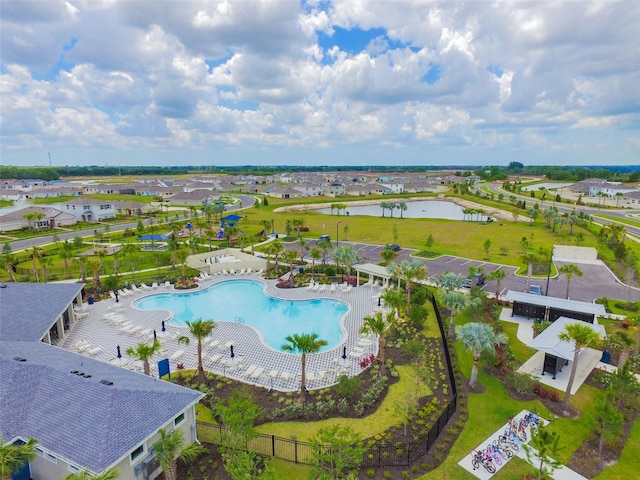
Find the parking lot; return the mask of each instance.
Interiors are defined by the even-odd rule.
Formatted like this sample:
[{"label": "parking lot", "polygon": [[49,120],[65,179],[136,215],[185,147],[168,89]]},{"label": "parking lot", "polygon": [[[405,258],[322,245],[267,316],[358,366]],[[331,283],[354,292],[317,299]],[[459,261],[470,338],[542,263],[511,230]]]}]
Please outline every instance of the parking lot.
[{"label": "parking lot", "polygon": [[[600,263],[580,263],[576,261],[583,273],[582,277],[575,276],[571,279],[570,288],[570,298],[575,300],[590,301],[603,297],[635,301],[640,300],[640,290],[636,288],[631,288],[621,283],[605,265]],[[449,271],[466,276],[470,266],[481,267],[487,275],[495,269],[502,268],[507,272],[505,278],[501,283],[502,294],[509,290],[525,292],[527,287],[527,276],[516,276],[517,267],[486,262],[448,255],[444,255],[431,259],[427,259],[413,256],[417,251],[410,249],[401,248],[395,261],[408,260],[418,260],[426,266],[428,273],[428,278],[432,280],[443,272]],[[550,277],[547,291],[547,278],[534,278],[531,283],[540,286],[543,294],[547,292],[551,296],[565,298],[567,281],[565,276]],[[382,260],[380,253],[385,246],[352,242],[340,242],[354,247],[361,255],[365,262],[378,263]],[[488,281],[481,287],[488,292],[494,293],[496,288],[496,282]],[[291,249],[299,250],[299,245],[296,241],[283,244],[287,250]],[[327,263],[333,263],[332,250],[327,257]],[[555,261],[556,267],[561,267],[567,261]],[[304,258],[310,262],[312,258],[308,255]],[[331,241],[335,249],[336,242]]]}]

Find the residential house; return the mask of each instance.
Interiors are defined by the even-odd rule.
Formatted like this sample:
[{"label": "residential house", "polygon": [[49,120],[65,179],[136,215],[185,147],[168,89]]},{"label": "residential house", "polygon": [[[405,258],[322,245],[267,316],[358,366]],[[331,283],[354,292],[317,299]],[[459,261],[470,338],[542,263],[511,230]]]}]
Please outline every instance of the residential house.
[{"label": "residential house", "polygon": [[70,201],[58,203],[53,206],[58,209],[70,213],[79,221],[96,222],[111,218],[115,218],[116,214],[116,210],[114,202],[109,200],[97,200],[86,198],[79,198]]},{"label": "residential house", "polygon": [[52,330],[61,328],[61,314],[73,319],[73,304],[81,302],[82,284],[29,284],[12,283],[0,285],[0,368],[3,386],[0,390],[0,435],[7,443],[18,443],[34,437],[37,441],[36,456],[14,479],[61,480],[71,473],[86,471],[96,475],[115,467],[118,471],[120,480],[152,480],[161,473],[152,448],[160,428],[181,430],[187,442],[197,441],[195,406],[204,395],[199,392],[106,363],[51,345]]},{"label": "residential house", "polygon": [[346,189],[345,185],[341,183],[334,182],[324,185],[323,190],[323,195],[333,197],[345,195]]},{"label": "residential house", "polygon": [[201,207],[215,202],[219,198],[218,194],[208,190],[199,189],[188,192],[182,192],[174,195],[168,199],[172,206],[188,206]]},{"label": "residential house", "polygon": [[300,196],[307,197],[321,196],[322,194],[323,188],[321,184],[297,183],[290,186],[295,191],[299,192]]},{"label": "residential house", "polygon": [[[52,207],[29,206],[9,213],[4,215],[0,216],[0,232],[6,232],[19,230],[25,228],[55,228],[68,226],[76,224],[76,220],[75,216]],[[29,221],[25,216],[32,213],[37,213],[43,215],[42,219]]]}]

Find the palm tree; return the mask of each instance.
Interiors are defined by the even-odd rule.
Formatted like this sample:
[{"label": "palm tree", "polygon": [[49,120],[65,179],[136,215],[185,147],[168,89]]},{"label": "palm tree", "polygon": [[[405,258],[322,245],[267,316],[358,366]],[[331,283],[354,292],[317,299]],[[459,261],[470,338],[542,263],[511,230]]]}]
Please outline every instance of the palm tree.
[{"label": "palm tree", "polygon": [[478,367],[481,354],[486,351],[491,352],[495,352],[495,344],[506,344],[508,339],[505,333],[499,332],[495,332],[489,324],[476,322],[472,322],[456,327],[455,331],[457,338],[461,341],[465,348],[471,352],[473,356],[473,364],[469,381],[469,385],[473,386],[477,383]]},{"label": "palm tree", "polygon": [[398,202],[400,203],[396,204],[396,208],[398,208],[399,209],[401,214],[401,218],[403,218],[403,212],[406,211],[407,211],[408,207],[406,203],[404,202]]},{"label": "palm tree", "polygon": [[527,279],[526,292],[529,292],[531,284],[532,277],[533,271],[533,264],[540,260],[538,256],[534,253],[527,253],[521,256],[523,261],[527,264]]},{"label": "palm tree", "polygon": [[439,287],[447,291],[451,291],[456,290],[460,288],[464,285],[465,280],[464,276],[450,271],[446,271],[437,276],[437,283]]},{"label": "palm tree", "polygon": [[384,265],[387,266],[398,257],[398,253],[393,250],[387,246],[380,253],[380,255],[383,260]]},{"label": "palm tree", "polygon": [[334,250],[334,258],[336,262],[342,264],[346,268],[346,272],[347,276],[350,276],[353,265],[361,260],[360,253],[356,251],[352,245],[342,245]]},{"label": "palm tree", "polygon": [[[202,357],[202,342],[204,338],[210,335],[215,326],[215,322],[212,320],[204,320],[200,318],[193,321],[187,321],[185,322],[192,336],[197,339],[198,373],[197,378],[200,383],[204,383],[206,379],[203,366]],[[178,343],[184,343],[188,345],[190,341],[189,337],[185,336],[180,336],[178,339]]]},{"label": "palm tree", "polygon": [[293,271],[296,266],[295,262],[298,260],[299,256],[298,252],[294,250],[286,250],[283,255],[283,260],[289,264],[289,285],[292,286],[293,284]]},{"label": "palm tree", "polygon": [[143,362],[144,375],[150,376],[150,368],[149,359],[159,352],[161,348],[160,342],[156,339],[152,344],[142,343],[144,342],[139,343],[134,347],[130,347],[126,349],[126,354],[134,358]]},{"label": "palm tree", "polygon": [[332,245],[330,241],[326,239],[324,239],[317,242],[317,246],[320,250],[322,259],[322,264],[325,265],[328,254],[332,247]]},{"label": "palm tree", "polygon": [[455,317],[460,313],[468,308],[472,303],[472,302],[468,295],[462,293],[457,291],[441,291],[440,296],[442,300],[446,305],[450,313],[450,322],[448,332],[449,336],[453,336],[455,332],[454,330],[455,326]]},{"label": "palm tree", "polygon": [[378,336],[379,347],[378,356],[380,360],[381,367],[380,374],[385,367],[385,356],[386,338],[394,327],[394,316],[391,312],[384,315],[381,311],[377,311],[371,316],[365,316],[360,331],[360,333],[367,335],[372,334]]},{"label": "palm tree", "polygon": [[577,369],[579,354],[583,348],[588,348],[598,344],[601,340],[600,336],[588,323],[577,321],[566,325],[563,331],[559,334],[558,338],[563,341],[574,343],[574,356],[569,379],[563,402],[565,407],[569,407],[569,400]]},{"label": "palm tree", "polygon": [[37,260],[39,260],[40,256],[40,251],[37,247],[33,247],[30,251],[32,260],[33,271],[36,282],[39,282],[39,277],[38,273]]},{"label": "palm tree", "polygon": [[86,274],[88,259],[86,256],[78,256],[73,259],[74,263],[77,263],[80,271],[80,278],[82,282],[86,282]]},{"label": "palm tree", "polygon": [[301,353],[301,375],[300,402],[302,403],[306,402],[306,358],[307,354],[317,353],[322,347],[328,344],[327,340],[318,339],[318,333],[304,333],[302,334],[295,334],[285,337],[285,339],[288,343],[282,345],[281,350],[288,352]]},{"label": "palm tree", "polygon": [[380,298],[384,301],[385,305],[386,305],[392,308],[395,317],[399,317],[401,308],[405,307],[407,304],[407,297],[405,291],[399,288],[391,288],[385,289],[383,293]]},{"label": "palm tree", "polygon": [[35,458],[36,454],[36,449],[37,442],[34,438],[30,438],[26,443],[20,445],[5,443],[3,439],[0,436],[0,478],[3,480],[10,480],[12,474],[17,472],[28,462]]},{"label": "palm tree", "polygon": [[118,469],[114,467],[114,468],[105,471],[98,475],[94,475],[85,470],[80,472],[71,474],[65,477],[65,480],[113,480],[118,479],[120,475]]},{"label": "palm tree", "polygon": [[583,273],[577,265],[573,263],[567,263],[559,268],[559,273],[566,275],[567,279],[566,294],[565,298],[569,300],[569,294],[570,284],[571,278],[575,275],[581,277],[583,276]]},{"label": "palm tree", "polygon": [[503,268],[499,268],[494,270],[487,275],[487,280],[492,281],[496,281],[496,285],[495,296],[496,300],[498,298],[501,290],[501,284],[502,280],[506,277],[506,272]]},{"label": "palm tree", "polygon": [[321,259],[322,255],[320,249],[316,247],[312,247],[310,251],[310,256],[312,260],[312,278],[316,277],[315,276],[315,267],[317,260]]},{"label": "palm tree", "polygon": [[411,295],[412,285],[414,281],[424,279],[427,275],[427,268],[420,262],[415,260],[413,261],[403,260],[398,264],[391,264],[387,269],[391,274],[405,281],[407,297],[407,304],[411,305]]},{"label": "palm tree", "polygon": [[160,439],[153,444],[155,455],[159,462],[165,475],[165,480],[177,480],[177,459],[184,461],[191,462],[197,458],[201,454],[207,453],[207,449],[200,445],[193,443],[184,448],[184,435],[181,429],[175,429],[168,433],[165,429],[161,428],[158,432]]}]

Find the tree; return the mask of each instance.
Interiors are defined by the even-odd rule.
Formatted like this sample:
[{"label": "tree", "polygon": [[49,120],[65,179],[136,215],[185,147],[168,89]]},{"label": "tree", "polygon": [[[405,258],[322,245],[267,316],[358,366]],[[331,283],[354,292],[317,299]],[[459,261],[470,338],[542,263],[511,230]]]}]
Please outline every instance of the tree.
[{"label": "tree", "polygon": [[322,258],[322,264],[325,265],[328,254],[332,247],[331,241],[327,239],[324,239],[317,242],[317,246],[320,250]]},{"label": "tree", "polygon": [[465,277],[450,271],[445,271],[438,276],[436,282],[438,286],[446,291],[451,291],[456,290],[463,287],[465,281]]},{"label": "tree", "polygon": [[563,265],[559,269],[559,273],[564,274],[567,278],[566,294],[565,298],[569,300],[569,294],[570,284],[571,278],[575,275],[581,277],[583,276],[583,273],[577,265],[573,263],[568,263]]},{"label": "tree", "polygon": [[3,439],[0,436],[0,478],[3,480],[10,480],[12,474],[17,472],[28,462],[34,459],[36,455],[36,451],[37,439],[31,438],[25,443],[20,445],[5,443]]},{"label": "tree", "polygon": [[126,349],[126,354],[134,358],[143,362],[143,369],[145,375],[150,376],[150,366],[149,361],[154,355],[160,351],[161,347],[160,343],[156,338],[151,345],[143,342],[139,343],[134,347],[130,347]]},{"label": "tree", "polygon": [[501,268],[497,268],[491,272],[487,275],[487,280],[492,281],[496,281],[496,285],[495,296],[496,300],[498,298],[501,290],[501,284],[502,280],[506,277],[506,273],[505,269]]},{"label": "tree", "polygon": [[558,455],[561,449],[559,446],[559,436],[557,432],[548,431],[543,425],[539,425],[537,434],[533,435],[529,444],[523,444],[528,462],[536,468],[536,480],[543,480],[551,477],[552,473],[563,464],[553,458]]},{"label": "tree", "polygon": [[158,432],[161,438],[152,445],[155,451],[155,455],[159,462],[165,475],[165,480],[177,480],[177,459],[190,462],[196,459],[201,454],[207,453],[207,449],[200,445],[193,443],[184,448],[184,435],[181,429],[174,429],[169,433],[162,427]]},{"label": "tree", "polygon": [[48,267],[49,267],[53,264],[53,260],[52,258],[47,256],[44,256],[39,259],[42,270],[42,279],[45,284],[48,280]]},{"label": "tree", "polygon": [[403,212],[408,210],[408,207],[406,203],[404,202],[400,202],[396,204],[396,208],[398,208],[399,209],[401,214],[401,218],[403,218]]},{"label": "tree", "polygon": [[281,350],[288,352],[301,353],[301,375],[300,398],[300,402],[302,403],[306,402],[306,359],[307,355],[319,352],[320,349],[328,344],[327,340],[318,339],[318,333],[305,333],[301,334],[295,334],[285,337],[285,339],[288,343],[282,345]]},{"label": "tree", "polygon": [[457,291],[441,291],[440,296],[442,300],[446,305],[450,313],[450,322],[448,332],[449,337],[454,335],[455,321],[455,317],[471,305],[471,300],[469,296]]},{"label": "tree", "polygon": [[247,442],[256,437],[258,433],[254,425],[255,422],[261,413],[261,409],[254,401],[251,391],[245,386],[234,389],[228,398],[217,403],[214,408],[214,412],[216,416],[225,428],[224,441],[224,445],[233,449],[242,447]]},{"label": "tree", "polygon": [[429,234],[429,235],[425,243],[426,249],[427,247],[427,252],[431,254],[432,252],[431,248],[432,249],[435,243],[435,241],[432,234]]},{"label": "tree", "polygon": [[579,321],[567,324],[564,329],[559,335],[559,339],[566,342],[570,342],[574,344],[574,356],[569,379],[565,395],[563,401],[564,406],[568,407],[572,388],[575,378],[579,358],[579,354],[582,349],[591,347],[597,344],[602,340],[600,336],[589,324]]},{"label": "tree", "polygon": [[386,305],[392,308],[395,317],[399,317],[401,309],[407,305],[407,297],[405,291],[399,288],[386,288],[380,298],[384,301],[385,305]]},{"label": "tree", "polygon": [[316,277],[315,276],[315,266],[317,261],[322,258],[322,254],[319,248],[315,247],[312,247],[310,251],[310,256],[312,260],[312,278]]},{"label": "tree", "polygon": [[69,260],[73,259],[73,245],[66,240],[62,244],[62,248],[59,256],[63,259],[65,272],[65,276],[68,278],[70,277],[69,264]]},{"label": "tree", "polygon": [[505,344],[508,340],[507,335],[501,332],[496,332],[489,324],[485,323],[472,322],[456,327],[455,331],[457,337],[461,342],[465,348],[471,352],[473,356],[473,364],[469,381],[469,385],[473,386],[477,383],[478,367],[481,354],[485,351],[495,353],[495,344]]},{"label": "tree", "polygon": [[488,258],[492,243],[490,239],[486,239],[483,245],[484,250],[485,252],[486,258]]},{"label": "tree", "polygon": [[[202,342],[205,337],[209,336],[215,327],[215,322],[212,320],[204,320],[200,318],[193,321],[187,320],[185,323],[189,330],[191,335],[197,340],[197,347],[198,367],[197,380],[201,383],[205,383],[206,379],[203,366],[202,357]],[[178,343],[183,343],[187,345],[191,342],[188,336],[180,336],[178,339]]]},{"label": "tree", "polygon": [[407,297],[407,304],[411,305],[411,294],[413,282],[419,280],[426,278],[427,274],[427,269],[425,265],[416,260],[410,261],[406,260],[402,260],[399,264],[393,263],[387,269],[391,274],[405,281]]},{"label": "tree", "polygon": [[288,263],[289,267],[289,285],[292,286],[294,278],[293,271],[296,266],[295,262],[298,260],[299,256],[298,252],[294,250],[288,250],[284,252],[283,257],[284,262]]},{"label": "tree", "polygon": [[342,264],[346,268],[346,272],[348,276],[350,276],[353,265],[361,260],[360,254],[356,251],[352,245],[343,245],[335,249],[334,254],[334,258],[336,262]]},{"label": "tree", "polygon": [[387,266],[394,260],[398,257],[398,253],[393,250],[387,246],[380,252],[380,255],[383,260],[384,265]]},{"label": "tree", "polygon": [[379,344],[378,355],[381,364],[380,375],[385,367],[385,355],[386,339],[394,325],[394,317],[392,313],[387,313],[385,316],[381,311],[377,311],[372,315],[363,317],[363,323],[359,332],[366,335],[377,335]]},{"label": "tree", "polygon": [[334,424],[334,425],[320,428],[311,441],[311,446],[313,453],[316,474],[318,479],[338,479],[349,478],[360,466],[366,449],[362,442],[361,436],[349,426]]},{"label": "tree", "polygon": [[102,474],[95,475],[85,470],[80,472],[71,474],[66,476],[64,480],[115,480],[119,478],[120,474],[118,469],[114,467],[101,473]]},{"label": "tree", "polygon": [[0,268],[4,269],[8,273],[10,280],[14,282],[16,281],[14,273],[14,265],[16,260],[12,253],[11,247],[9,243],[5,243],[2,248],[2,252],[0,255]]},{"label": "tree", "polygon": [[536,263],[540,260],[537,254],[531,253],[526,253],[521,257],[523,261],[527,264],[527,279],[526,292],[529,292],[533,273],[533,267],[534,263]]}]

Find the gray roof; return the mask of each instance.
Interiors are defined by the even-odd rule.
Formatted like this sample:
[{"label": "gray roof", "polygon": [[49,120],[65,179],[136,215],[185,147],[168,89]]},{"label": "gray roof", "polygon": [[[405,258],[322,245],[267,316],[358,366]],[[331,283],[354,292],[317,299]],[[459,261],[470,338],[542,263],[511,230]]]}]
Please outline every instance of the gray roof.
[{"label": "gray roof", "polygon": [[558,309],[601,316],[606,314],[606,310],[604,306],[599,304],[546,296],[513,291],[509,290],[506,296],[507,301],[513,301]]},{"label": "gray roof", "polygon": [[78,283],[65,284],[43,283],[4,283],[0,289],[0,341],[40,341],[55,321],[68,307],[79,292],[84,288],[84,284]]},{"label": "gray roof", "polygon": [[603,326],[565,317],[560,317],[548,327],[528,344],[529,347],[573,362],[575,349],[575,342],[569,342],[560,340],[559,336],[564,330],[567,325],[572,324],[577,324],[584,325],[593,330],[602,338],[606,338],[606,332]]},{"label": "gray roof", "polygon": [[[10,439],[19,436],[25,438],[33,437],[44,448],[84,469],[99,473],[116,464],[147,438],[183,411],[196,403],[204,395],[198,392],[89,358],[39,342],[1,341],[0,346],[0,374],[3,386],[0,390],[0,436]],[[100,384],[100,380],[109,380],[113,385]],[[79,376],[71,371],[85,372],[85,376]]]}]

